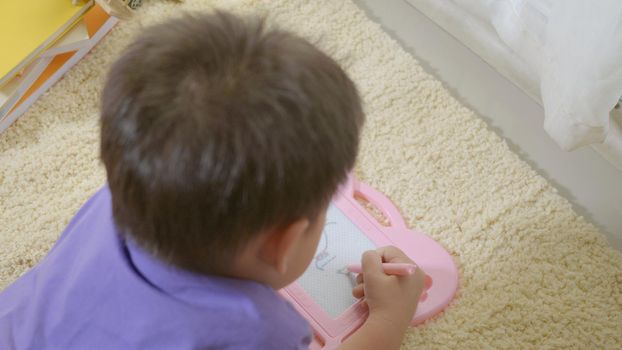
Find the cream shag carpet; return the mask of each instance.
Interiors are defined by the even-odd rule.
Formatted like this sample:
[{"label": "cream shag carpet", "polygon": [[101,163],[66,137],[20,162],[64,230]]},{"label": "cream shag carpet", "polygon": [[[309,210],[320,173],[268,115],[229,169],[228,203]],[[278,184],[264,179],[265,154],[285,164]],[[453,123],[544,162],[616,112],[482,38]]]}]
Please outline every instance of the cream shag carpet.
[{"label": "cream shag carpet", "polygon": [[210,1],[188,0],[182,6],[171,2],[148,2],[135,19],[119,24],[95,49],[31,107],[29,111],[0,138],[0,280],[1,289],[42,258],[82,203],[105,182],[104,170],[98,161],[98,100],[106,70],[128,41],[147,25],[187,10],[206,10],[215,6],[241,13],[268,13],[273,22],[310,38],[343,64],[362,92],[368,117],[356,171],[357,177],[387,194],[401,209],[408,223],[442,243],[454,256],[461,270],[460,294],[443,315],[408,332],[403,345],[405,349],[558,349],[622,349],[622,255],[611,248],[598,230],[573,211],[568,201],[523,161],[471,111],[463,106],[375,23],[350,1]]}]

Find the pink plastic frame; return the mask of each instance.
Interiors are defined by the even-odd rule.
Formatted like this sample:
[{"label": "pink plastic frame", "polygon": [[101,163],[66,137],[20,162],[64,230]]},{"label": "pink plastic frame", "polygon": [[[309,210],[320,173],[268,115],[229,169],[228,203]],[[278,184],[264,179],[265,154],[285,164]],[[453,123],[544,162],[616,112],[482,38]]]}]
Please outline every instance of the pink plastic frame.
[{"label": "pink plastic frame", "polygon": [[[350,177],[333,199],[333,203],[378,247],[393,245],[398,247],[408,255],[431,279],[431,285],[427,291],[426,297],[421,299],[411,323],[414,326],[434,316],[443,310],[454,297],[458,286],[458,272],[451,256],[442,246],[424,234],[407,228],[398,210],[387,197],[371,187]],[[315,339],[310,348],[327,350],[334,349],[363,323],[367,317],[367,309],[358,301],[335,319],[326,314],[322,309],[304,290],[299,284],[295,282],[281,290],[282,295],[291,302],[298,312],[308,320],[315,333]],[[389,226],[383,226],[356,200],[355,196],[366,200],[380,210],[389,222]]]}]

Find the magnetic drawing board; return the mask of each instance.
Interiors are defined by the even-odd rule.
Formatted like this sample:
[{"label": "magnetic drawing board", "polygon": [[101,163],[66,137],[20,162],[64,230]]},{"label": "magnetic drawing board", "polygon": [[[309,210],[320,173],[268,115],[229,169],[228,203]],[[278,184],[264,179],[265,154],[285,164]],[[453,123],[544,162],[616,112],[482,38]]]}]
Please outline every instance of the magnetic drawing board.
[{"label": "magnetic drawing board", "polygon": [[351,294],[352,284],[351,277],[344,268],[348,264],[359,263],[363,252],[377,248],[363,232],[338,208],[332,203],[327,212],[326,221],[318,247],[313,260],[307,269],[297,282],[319,305],[327,314],[334,318],[340,315],[357,301]]},{"label": "magnetic drawing board", "polygon": [[[402,218],[399,211],[386,196],[369,186],[349,177],[332,200],[328,210],[325,226],[313,259],[310,265],[300,278],[280,291],[298,312],[308,320],[314,332],[314,337],[310,350],[326,350],[335,349],[364,322],[368,315],[365,304],[353,298],[351,292],[353,285],[352,276],[345,271],[346,264],[360,263],[363,252],[384,246],[391,245],[398,247],[418,265],[425,273],[428,281],[411,322],[412,326],[418,324],[441,312],[454,297],[458,284],[458,272],[451,256],[443,247],[425,234],[409,229]],[[359,203],[356,198],[365,200],[382,214],[388,223],[382,224]]]}]

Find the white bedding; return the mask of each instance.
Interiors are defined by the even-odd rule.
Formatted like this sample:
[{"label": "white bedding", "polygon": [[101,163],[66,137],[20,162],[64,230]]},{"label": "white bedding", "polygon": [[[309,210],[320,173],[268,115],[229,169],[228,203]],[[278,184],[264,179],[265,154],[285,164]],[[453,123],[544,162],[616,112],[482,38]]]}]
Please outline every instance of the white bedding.
[{"label": "white bedding", "polygon": [[622,94],[622,0],[600,0],[596,2],[560,0],[406,0],[479,55],[501,73],[542,104],[545,111],[544,128],[562,149],[569,150],[591,144],[612,163],[622,170],[622,129],[615,119],[610,117],[610,112]]}]

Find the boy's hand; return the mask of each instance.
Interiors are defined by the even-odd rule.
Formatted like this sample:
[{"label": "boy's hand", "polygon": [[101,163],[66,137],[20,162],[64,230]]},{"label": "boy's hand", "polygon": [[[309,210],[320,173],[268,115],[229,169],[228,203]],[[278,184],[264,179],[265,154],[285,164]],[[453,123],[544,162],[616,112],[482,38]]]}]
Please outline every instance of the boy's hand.
[{"label": "boy's hand", "polygon": [[358,285],[353,288],[352,294],[357,298],[363,298],[369,309],[369,316],[363,325],[349,337],[339,346],[338,350],[385,349],[399,349],[405,332],[415,312],[419,299],[424,288],[425,273],[421,269],[417,268],[414,274],[406,276],[395,276],[385,274],[381,263],[415,263],[400,250],[392,246],[387,246],[379,249],[365,252],[362,258],[362,273],[357,276]]},{"label": "boy's hand", "polygon": [[397,276],[384,274],[382,263],[415,263],[400,250],[392,246],[388,246],[365,252],[362,258],[362,267],[363,273],[357,276],[358,285],[353,288],[352,295],[357,298],[363,298],[369,309],[369,322],[385,322],[404,329],[408,326],[415,312],[419,299],[424,288],[425,273],[418,267],[414,274],[406,276]]}]

